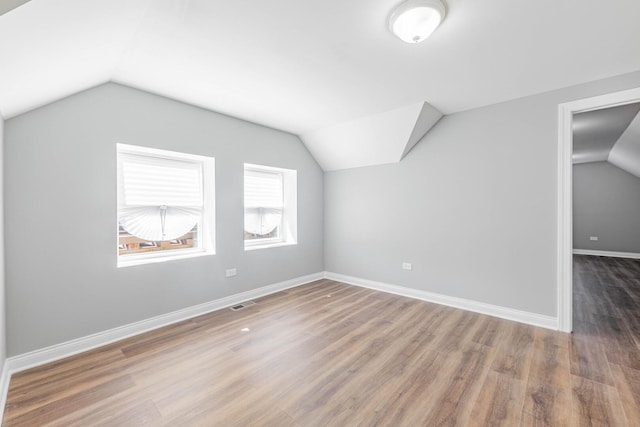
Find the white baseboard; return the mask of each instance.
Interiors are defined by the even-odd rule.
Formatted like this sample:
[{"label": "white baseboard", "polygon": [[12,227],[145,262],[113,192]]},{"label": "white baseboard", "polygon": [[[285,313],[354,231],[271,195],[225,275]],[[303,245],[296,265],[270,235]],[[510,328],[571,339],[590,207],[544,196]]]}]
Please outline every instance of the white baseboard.
[{"label": "white baseboard", "polygon": [[2,365],[2,370],[0,376],[0,410],[3,412],[0,412],[0,425],[2,423],[9,385],[11,374],[6,359]]},{"label": "white baseboard", "polygon": [[623,252],[609,251],[593,250],[579,249],[574,249],[572,254],[579,255],[588,255],[597,256],[614,257],[623,258],[640,259],[640,253]]},{"label": "white baseboard", "polygon": [[557,318],[480,302],[405,287],[329,272],[325,272],[324,277],[328,279],[342,282],[375,290],[417,299],[470,311],[491,316],[554,330],[558,330],[558,325]]},{"label": "white baseboard", "polygon": [[315,273],[233,295],[144,320],[101,332],[16,356],[9,357],[5,363],[5,368],[8,372],[8,376],[14,373],[80,353],[136,335],[185,320],[240,303],[249,300],[254,299],[324,278],[323,273]]}]

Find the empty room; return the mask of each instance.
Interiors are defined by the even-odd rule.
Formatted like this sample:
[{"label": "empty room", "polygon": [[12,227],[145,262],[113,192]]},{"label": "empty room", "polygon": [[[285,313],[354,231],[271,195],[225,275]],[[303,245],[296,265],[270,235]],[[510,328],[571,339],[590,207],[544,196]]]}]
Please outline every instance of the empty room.
[{"label": "empty room", "polygon": [[413,0],[298,1],[142,0],[0,0],[0,413],[2,426],[640,426],[640,17],[640,2]]}]

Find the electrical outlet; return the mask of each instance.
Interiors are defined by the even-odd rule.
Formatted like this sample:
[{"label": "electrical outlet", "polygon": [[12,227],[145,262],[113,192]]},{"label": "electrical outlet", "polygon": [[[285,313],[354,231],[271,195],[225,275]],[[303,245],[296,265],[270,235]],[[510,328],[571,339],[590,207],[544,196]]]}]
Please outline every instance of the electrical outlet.
[{"label": "electrical outlet", "polygon": [[592,241],[598,241],[598,236],[590,236],[589,240],[590,239]]},{"label": "electrical outlet", "polygon": [[402,265],[402,269],[407,270],[412,270],[412,264],[410,263],[403,262]]},{"label": "electrical outlet", "polygon": [[227,269],[226,272],[226,277],[232,277],[237,275],[236,267],[232,269]]}]

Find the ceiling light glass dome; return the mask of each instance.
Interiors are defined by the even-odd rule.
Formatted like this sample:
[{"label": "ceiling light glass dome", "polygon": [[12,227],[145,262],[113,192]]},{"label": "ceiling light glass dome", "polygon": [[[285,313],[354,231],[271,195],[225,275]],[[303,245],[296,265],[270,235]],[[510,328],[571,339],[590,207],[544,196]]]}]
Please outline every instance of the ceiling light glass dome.
[{"label": "ceiling light glass dome", "polygon": [[418,43],[424,40],[433,33],[444,19],[446,14],[446,9],[441,0],[407,0],[396,7],[392,12],[389,18],[389,27],[392,33],[402,40],[408,43]]}]

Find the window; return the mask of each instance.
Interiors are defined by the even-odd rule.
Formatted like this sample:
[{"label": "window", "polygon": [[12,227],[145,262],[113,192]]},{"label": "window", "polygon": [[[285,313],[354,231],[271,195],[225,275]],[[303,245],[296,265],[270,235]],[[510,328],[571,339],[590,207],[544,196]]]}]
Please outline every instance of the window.
[{"label": "window", "polygon": [[293,244],[297,244],[297,171],[250,164],[244,164],[244,234],[245,250]]},{"label": "window", "polygon": [[214,158],[121,144],[117,144],[118,216],[118,267],[210,254],[214,254]]}]

